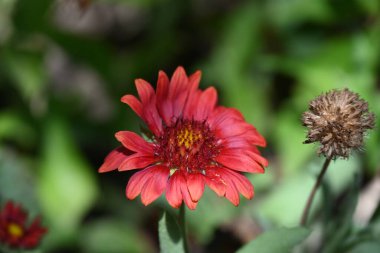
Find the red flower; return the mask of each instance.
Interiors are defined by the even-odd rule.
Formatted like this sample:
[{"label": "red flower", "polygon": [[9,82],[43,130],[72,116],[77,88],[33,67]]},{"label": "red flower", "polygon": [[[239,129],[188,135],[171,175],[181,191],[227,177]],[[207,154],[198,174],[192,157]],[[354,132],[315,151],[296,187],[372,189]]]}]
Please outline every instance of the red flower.
[{"label": "red flower", "polygon": [[34,248],[38,245],[42,237],[48,230],[40,225],[40,219],[36,218],[30,226],[26,228],[26,224],[27,213],[20,206],[16,206],[12,201],[8,201],[3,209],[0,213],[0,242],[9,246],[13,248],[21,248],[30,249]]},{"label": "red flower", "polygon": [[126,194],[129,199],[135,199],[140,193],[143,205],[147,205],[154,201],[165,191],[167,200],[171,206],[178,208],[183,200],[190,209],[195,209],[197,204],[203,193],[206,184],[220,196],[224,196],[235,205],[239,205],[239,192],[248,199],[252,198],[254,193],[252,183],[239,172],[262,173],[269,162],[261,156],[256,146],[266,146],[266,141],[254,127],[246,122],[240,112],[235,109],[217,106],[217,92],[213,86],[202,92],[198,87],[202,72],[198,71],[188,77],[182,67],[178,67],[170,80],[164,72],[159,72],[156,92],[149,83],[141,79],[135,81],[140,100],[131,95],[126,95],[120,100],[129,105],[146,124],[152,133],[152,138],[148,141],[142,137],[130,131],[121,131],[116,133],[117,140],[123,145],[112,151],[106,158],[98,172],[107,172],[116,169],[123,171],[137,169],[141,169],[131,177],[126,188]]}]

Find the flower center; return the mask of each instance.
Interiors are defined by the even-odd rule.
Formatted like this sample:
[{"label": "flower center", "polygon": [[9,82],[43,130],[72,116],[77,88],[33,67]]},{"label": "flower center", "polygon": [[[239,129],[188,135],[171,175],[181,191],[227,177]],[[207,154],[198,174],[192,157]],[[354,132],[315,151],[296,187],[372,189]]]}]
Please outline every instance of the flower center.
[{"label": "flower center", "polygon": [[173,126],[166,127],[162,136],[157,139],[157,143],[155,153],[160,159],[165,164],[170,168],[175,170],[180,169],[189,172],[197,172],[204,173],[204,171],[208,165],[212,164],[214,159],[219,152],[220,148],[218,147],[216,139],[213,133],[205,122],[202,122],[179,119]]},{"label": "flower center", "polygon": [[17,238],[22,237],[24,233],[23,228],[19,225],[15,223],[10,223],[8,226],[8,233],[13,237]]}]

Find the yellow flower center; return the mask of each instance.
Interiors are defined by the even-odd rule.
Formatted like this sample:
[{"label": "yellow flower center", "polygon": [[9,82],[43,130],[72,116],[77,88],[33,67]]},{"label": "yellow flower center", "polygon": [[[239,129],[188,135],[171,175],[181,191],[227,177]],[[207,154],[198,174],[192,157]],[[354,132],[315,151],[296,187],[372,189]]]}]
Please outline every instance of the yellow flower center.
[{"label": "yellow flower center", "polygon": [[177,133],[177,138],[178,146],[185,146],[186,149],[190,149],[193,145],[196,142],[202,138],[202,135],[200,131],[194,131],[190,126],[182,129]]},{"label": "yellow flower center", "polygon": [[17,238],[22,237],[22,236],[24,233],[23,228],[19,225],[14,223],[10,223],[8,226],[8,233],[12,236]]}]

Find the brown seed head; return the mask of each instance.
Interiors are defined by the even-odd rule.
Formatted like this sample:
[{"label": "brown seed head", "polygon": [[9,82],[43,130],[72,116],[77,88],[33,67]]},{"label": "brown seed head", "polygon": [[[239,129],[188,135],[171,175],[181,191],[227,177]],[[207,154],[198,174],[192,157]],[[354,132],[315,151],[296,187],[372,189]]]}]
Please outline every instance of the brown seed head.
[{"label": "brown seed head", "polygon": [[338,157],[348,158],[352,149],[357,149],[362,147],[364,134],[369,129],[374,128],[375,122],[374,114],[368,111],[368,103],[364,100],[359,98],[359,95],[350,91],[347,88],[342,90],[333,90],[319,96],[310,102],[309,106],[309,110],[304,113],[302,118],[304,127],[305,125],[308,129],[307,139],[304,143],[320,142],[321,145],[317,154],[322,154],[328,158],[334,159]]}]

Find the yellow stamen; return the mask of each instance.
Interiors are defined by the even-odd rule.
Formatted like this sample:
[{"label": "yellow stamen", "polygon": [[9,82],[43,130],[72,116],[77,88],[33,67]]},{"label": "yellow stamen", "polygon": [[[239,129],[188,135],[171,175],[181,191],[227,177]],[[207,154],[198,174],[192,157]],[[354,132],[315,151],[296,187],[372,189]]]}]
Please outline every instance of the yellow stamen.
[{"label": "yellow stamen", "polygon": [[24,232],[22,227],[19,225],[14,223],[10,223],[8,226],[8,232],[11,236],[16,237],[17,237],[17,238],[22,236]]},{"label": "yellow stamen", "polygon": [[185,146],[186,149],[190,149],[196,141],[197,141],[203,137],[199,131],[192,131],[194,130],[190,128],[186,128],[180,130],[177,136],[178,140],[178,146]]}]

